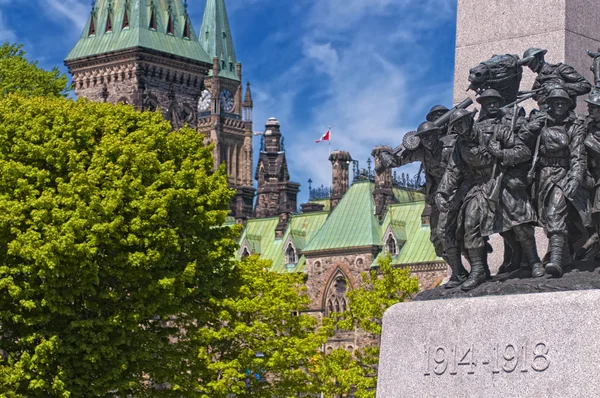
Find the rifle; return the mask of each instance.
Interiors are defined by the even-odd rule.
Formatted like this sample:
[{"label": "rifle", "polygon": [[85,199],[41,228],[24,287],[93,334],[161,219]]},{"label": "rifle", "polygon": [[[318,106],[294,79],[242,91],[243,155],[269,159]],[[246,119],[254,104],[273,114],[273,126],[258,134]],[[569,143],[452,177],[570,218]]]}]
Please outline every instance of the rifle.
[{"label": "rifle", "polygon": [[[535,174],[535,170],[539,156],[539,152],[541,140],[541,130],[537,138],[536,143],[534,154],[531,167],[527,175],[527,179],[529,186],[533,181],[533,179]],[[544,122],[545,126],[547,125],[547,118]]]},{"label": "rifle", "polygon": [[[492,175],[492,180],[496,180],[494,184],[488,200],[496,205],[500,199],[500,192],[502,183],[504,176],[504,170],[501,171],[497,178],[496,173],[499,161],[497,159],[493,166]],[[511,123],[511,132],[515,132],[514,131],[516,127],[517,115],[517,103],[514,103],[514,107],[513,116]],[[498,129],[496,129],[492,138],[492,142],[497,140]]]},{"label": "rifle", "polygon": [[539,88],[539,89],[523,92],[520,93],[523,94],[519,97],[517,97],[517,100],[513,102],[503,106],[502,109],[508,109],[518,104],[536,96],[539,92],[543,90],[543,88]]}]

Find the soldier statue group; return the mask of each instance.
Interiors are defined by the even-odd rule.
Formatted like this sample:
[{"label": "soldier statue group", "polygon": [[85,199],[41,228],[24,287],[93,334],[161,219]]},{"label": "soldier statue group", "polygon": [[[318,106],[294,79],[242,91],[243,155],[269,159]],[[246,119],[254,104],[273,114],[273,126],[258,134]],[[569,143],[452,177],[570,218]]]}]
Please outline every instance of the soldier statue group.
[{"label": "soldier statue group", "polygon": [[[505,273],[525,267],[530,269],[532,277],[560,277],[576,255],[586,255],[582,251],[597,243],[600,208],[600,53],[588,52],[594,61],[595,88],[571,66],[562,63],[550,64],[545,61],[546,50],[530,47],[521,59],[515,55],[496,55],[469,71],[470,88],[478,92],[476,100],[481,106],[480,112],[466,110],[473,102],[469,98],[450,110],[440,105],[433,107],[417,131],[406,134],[401,145],[392,151],[377,150],[378,172],[420,160],[426,175],[426,203],[431,206],[431,240],[438,255],[450,265],[452,274],[445,288],[460,288],[465,291],[474,289],[491,277],[487,257],[490,247],[488,240],[492,234],[500,234],[504,240],[504,261],[498,272]],[[543,260],[539,258],[534,233],[536,225],[542,227],[549,239],[549,249]],[[524,65],[537,74],[532,90],[524,92],[518,91]],[[585,95],[589,114],[579,118],[575,112],[577,97]],[[539,107],[528,114],[518,104],[530,98],[536,101]],[[471,264],[469,273],[462,264],[461,254]]]}]

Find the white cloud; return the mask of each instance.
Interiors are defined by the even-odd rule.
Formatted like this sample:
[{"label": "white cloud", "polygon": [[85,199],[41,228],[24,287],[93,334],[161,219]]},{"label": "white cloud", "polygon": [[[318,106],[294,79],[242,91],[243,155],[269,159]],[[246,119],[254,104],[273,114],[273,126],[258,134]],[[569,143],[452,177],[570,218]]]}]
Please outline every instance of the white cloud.
[{"label": "white cloud", "polygon": [[9,42],[13,42],[13,44],[16,40],[16,34],[14,30],[10,28],[6,18],[3,11],[1,9],[0,11],[0,43]]},{"label": "white cloud", "polygon": [[40,0],[44,9],[52,19],[59,21],[67,20],[70,24],[69,25],[72,29],[73,34],[80,34],[82,30],[87,22],[87,18],[91,9],[90,1],[74,0]]}]

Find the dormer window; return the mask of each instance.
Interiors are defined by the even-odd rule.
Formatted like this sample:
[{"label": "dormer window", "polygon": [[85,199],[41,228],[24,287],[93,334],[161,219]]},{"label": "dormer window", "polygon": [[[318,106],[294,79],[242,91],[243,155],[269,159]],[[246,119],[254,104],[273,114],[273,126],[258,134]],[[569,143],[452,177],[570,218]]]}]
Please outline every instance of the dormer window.
[{"label": "dormer window", "polygon": [[110,12],[107,17],[106,28],[105,32],[112,32],[112,22]]},{"label": "dormer window", "polygon": [[187,39],[190,39],[190,32],[189,21],[186,15],[185,22],[183,32],[183,37]]},{"label": "dormer window", "polygon": [[386,243],[386,248],[389,253],[393,256],[397,255],[398,253],[396,241],[392,235],[393,234],[389,234]]},{"label": "dormer window", "polygon": [[150,20],[149,29],[154,30],[158,29],[157,28],[157,24],[155,12],[154,6],[152,6],[151,9],[151,13]]},{"label": "dormer window", "polygon": [[127,8],[125,8],[123,20],[122,29],[128,29],[129,27],[129,21],[128,12]]},{"label": "dormer window", "polygon": [[88,34],[88,36],[95,36],[96,33],[95,28],[95,24],[94,17],[92,14],[91,19]]},{"label": "dormer window", "polygon": [[297,264],[297,257],[296,252],[292,244],[289,244],[286,250],[286,264]]},{"label": "dormer window", "polygon": [[250,253],[247,247],[243,247],[245,248],[243,249],[241,257],[244,258],[248,258],[250,255]]},{"label": "dormer window", "polygon": [[174,35],[174,28],[173,19],[171,14],[169,14],[168,19],[167,27],[167,31],[166,33],[170,35]]}]

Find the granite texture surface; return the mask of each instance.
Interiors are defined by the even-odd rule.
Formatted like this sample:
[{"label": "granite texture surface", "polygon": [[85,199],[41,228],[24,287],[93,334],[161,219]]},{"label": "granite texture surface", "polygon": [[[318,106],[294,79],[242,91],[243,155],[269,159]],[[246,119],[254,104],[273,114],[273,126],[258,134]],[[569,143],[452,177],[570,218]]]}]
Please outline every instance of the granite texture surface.
[{"label": "granite texture surface", "polygon": [[577,291],[513,295],[402,303],[393,306],[384,314],[377,392],[377,398],[443,397],[447,398],[484,397],[520,398],[537,397],[598,397],[600,384],[597,379],[598,364],[600,360],[600,340],[597,335],[600,324],[600,290]]}]

